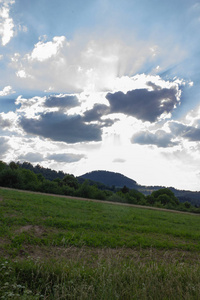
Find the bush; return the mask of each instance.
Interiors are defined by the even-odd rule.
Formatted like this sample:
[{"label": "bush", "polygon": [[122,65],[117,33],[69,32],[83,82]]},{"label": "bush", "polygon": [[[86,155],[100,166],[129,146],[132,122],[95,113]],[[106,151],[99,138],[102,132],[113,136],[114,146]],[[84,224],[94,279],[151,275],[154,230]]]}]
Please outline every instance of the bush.
[{"label": "bush", "polygon": [[59,187],[57,183],[47,180],[44,181],[44,182],[40,184],[39,189],[41,192],[48,193],[59,194],[63,194],[63,192],[62,188]]},{"label": "bush", "polygon": [[108,201],[115,202],[125,202],[125,199],[121,197],[116,193],[117,194],[114,194],[108,198]]},{"label": "bush", "polygon": [[191,203],[190,203],[187,201],[183,203],[186,209],[187,207],[187,209],[191,208]]}]

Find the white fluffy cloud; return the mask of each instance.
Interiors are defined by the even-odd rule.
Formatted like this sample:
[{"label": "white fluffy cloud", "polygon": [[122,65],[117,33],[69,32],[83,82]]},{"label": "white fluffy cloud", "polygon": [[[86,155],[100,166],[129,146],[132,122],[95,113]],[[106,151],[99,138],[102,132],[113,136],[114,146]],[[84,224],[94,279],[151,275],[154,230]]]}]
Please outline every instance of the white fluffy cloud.
[{"label": "white fluffy cloud", "polygon": [[31,76],[27,74],[24,70],[20,70],[16,72],[17,77],[24,78],[28,78],[29,77],[30,79]]},{"label": "white fluffy cloud", "polygon": [[4,47],[9,42],[14,35],[14,25],[13,20],[10,16],[10,6],[16,2],[13,0],[1,0],[0,3],[0,31],[1,43]]},{"label": "white fluffy cloud", "polygon": [[5,86],[1,92],[0,90],[0,96],[5,96],[15,93],[15,90],[14,92],[11,86],[6,86],[6,88]]},{"label": "white fluffy cloud", "polygon": [[36,44],[33,50],[29,56],[28,54],[28,60],[37,60],[41,62],[49,59],[54,56],[56,56],[58,53],[60,48],[63,47],[64,43],[66,40],[64,36],[59,36],[61,37],[54,37],[52,41],[44,43],[46,42],[41,41]]}]

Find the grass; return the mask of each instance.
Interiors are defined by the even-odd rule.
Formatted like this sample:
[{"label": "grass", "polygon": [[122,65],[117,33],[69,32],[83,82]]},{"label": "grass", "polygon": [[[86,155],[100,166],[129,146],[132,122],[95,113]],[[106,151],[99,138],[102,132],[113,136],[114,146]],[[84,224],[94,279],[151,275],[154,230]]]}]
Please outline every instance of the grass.
[{"label": "grass", "polygon": [[0,299],[157,299],[199,299],[200,291],[200,217],[196,215],[183,214],[109,204],[69,199],[61,197],[41,195],[16,191],[0,189]]}]

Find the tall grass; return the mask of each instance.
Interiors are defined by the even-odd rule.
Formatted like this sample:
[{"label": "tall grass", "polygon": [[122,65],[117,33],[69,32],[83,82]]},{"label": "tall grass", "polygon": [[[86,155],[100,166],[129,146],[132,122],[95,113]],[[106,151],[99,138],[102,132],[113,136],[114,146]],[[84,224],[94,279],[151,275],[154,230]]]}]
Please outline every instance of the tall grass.
[{"label": "tall grass", "polygon": [[0,293],[1,299],[41,299],[106,299],[169,299],[199,299],[200,291],[200,266],[199,261],[195,264],[184,262],[180,262],[177,258],[173,261],[169,262],[167,258],[152,257],[150,252],[145,258],[122,257],[124,255],[119,252],[113,256],[113,253],[109,253],[104,257],[99,255],[91,260],[87,258],[74,260],[61,259],[57,260],[34,259],[20,260],[13,262],[1,263],[1,273],[0,277],[1,281]]}]

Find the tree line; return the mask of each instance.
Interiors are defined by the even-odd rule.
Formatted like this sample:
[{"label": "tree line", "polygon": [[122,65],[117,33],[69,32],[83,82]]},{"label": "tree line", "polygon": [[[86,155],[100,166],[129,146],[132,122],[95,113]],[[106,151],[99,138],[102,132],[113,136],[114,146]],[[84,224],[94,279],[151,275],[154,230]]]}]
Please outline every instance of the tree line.
[{"label": "tree line", "polygon": [[200,213],[200,208],[195,207],[188,202],[181,203],[171,190],[167,188],[163,188],[152,192],[151,195],[146,196],[140,192],[134,189],[130,189],[125,186],[122,188],[110,188],[102,184],[86,180],[81,180],[81,183],[73,174],[66,174],[61,171],[58,172],[53,170],[44,168],[39,166],[33,167],[29,162],[19,163],[11,162],[8,164],[0,160],[0,186],[32,191],[33,191],[79,197],[117,202],[150,206],[171,209]]}]

